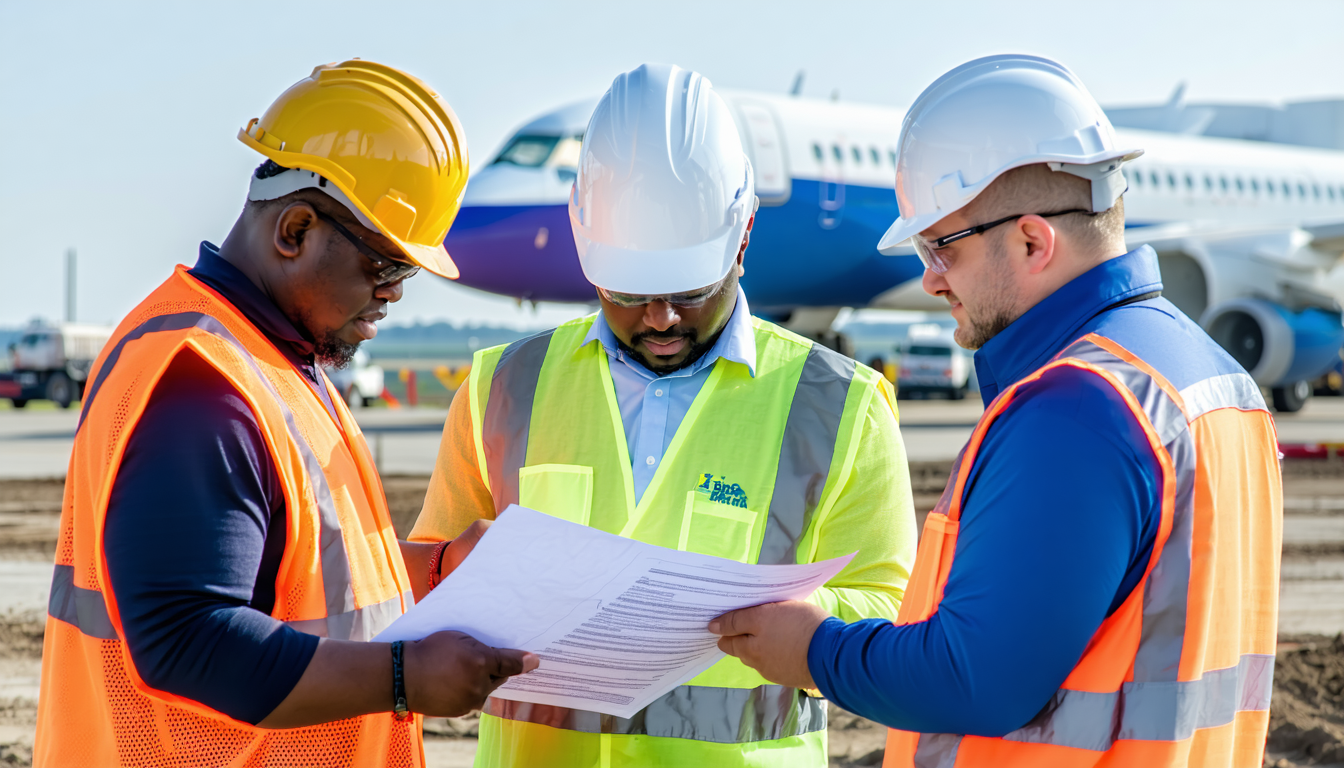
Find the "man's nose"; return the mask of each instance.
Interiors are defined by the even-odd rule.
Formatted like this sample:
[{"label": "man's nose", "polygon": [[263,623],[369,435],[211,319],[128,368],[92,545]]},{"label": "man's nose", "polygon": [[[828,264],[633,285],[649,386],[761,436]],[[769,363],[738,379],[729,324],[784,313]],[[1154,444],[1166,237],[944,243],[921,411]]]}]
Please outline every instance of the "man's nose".
[{"label": "man's nose", "polygon": [[922,287],[925,292],[933,296],[940,296],[946,293],[950,292],[950,287],[943,275],[937,273],[930,269],[926,268],[922,280]]},{"label": "man's nose", "polygon": [[405,278],[395,282],[377,287],[374,293],[375,297],[382,299],[388,302],[397,302],[403,297]]},{"label": "man's nose", "polygon": [[644,324],[657,331],[662,332],[675,325],[680,321],[680,317],[675,306],[665,301],[659,300],[647,303],[643,319]]}]

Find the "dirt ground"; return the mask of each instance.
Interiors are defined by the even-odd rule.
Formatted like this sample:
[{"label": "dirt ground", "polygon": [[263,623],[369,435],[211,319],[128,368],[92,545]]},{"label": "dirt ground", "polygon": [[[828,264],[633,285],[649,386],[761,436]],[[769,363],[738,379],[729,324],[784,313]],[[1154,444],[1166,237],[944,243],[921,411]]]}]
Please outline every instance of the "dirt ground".
[{"label": "dirt ground", "polygon": [[[1282,637],[1277,659],[1266,765],[1276,767],[1344,765],[1344,635],[1333,637],[1312,636]],[[41,657],[43,622],[41,614],[0,614],[0,767],[30,765],[37,704],[30,689],[8,683],[35,680]],[[62,491],[61,481],[0,481],[0,560],[50,560],[54,555]],[[832,766],[870,766],[881,764],[885,728],[832,706],[829,737]],[[1344,499],[1344,461],[1302,461],[1284,462],[1285,499]],[[426,725],[427,753],[432,765],[469,765],[476,734],[475,718],[429,720]],[[419,512],[429,478],[392,476],[384,480],[395,527],[405,535]],[[911,465],[915,502],[921,520],[940,495],[950,467],[945,463]],[[1344,543],[1316,543],[1285,547],[1284,558],[1344,556]],[[1321,510],[1334,510],[1334,504],[1319,504]],[[5,695],[9,690],[19,690],[21,695]]]}]

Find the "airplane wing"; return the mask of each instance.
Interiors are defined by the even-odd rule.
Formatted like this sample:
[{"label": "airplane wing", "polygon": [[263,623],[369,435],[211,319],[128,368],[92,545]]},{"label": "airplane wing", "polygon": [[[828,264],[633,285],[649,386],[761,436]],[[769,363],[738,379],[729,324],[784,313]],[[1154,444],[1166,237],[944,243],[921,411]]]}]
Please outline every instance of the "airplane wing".
[{"label": "airplane wing", "polygon": [[1344,254],[1344,221],[1331,223],[1307,226],[1302,229],[1312,236],[1311,244],[1313,248],[1324,253],[1330,253],[1338,256]]}]

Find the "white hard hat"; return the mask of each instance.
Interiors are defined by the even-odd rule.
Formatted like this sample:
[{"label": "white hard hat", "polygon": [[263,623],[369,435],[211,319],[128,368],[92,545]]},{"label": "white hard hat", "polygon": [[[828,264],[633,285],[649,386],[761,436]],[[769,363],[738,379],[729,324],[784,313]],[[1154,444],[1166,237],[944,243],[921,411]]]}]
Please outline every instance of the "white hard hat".
[{"label": "white hard hat", "polygon": [[648,64],[618,76],[596,107],[584,136],[577,179],[569,201],[569,214],[579,259],[586,278],[596,286],[615,292],[648,295],[689,291],[714,284],[726,276],[734,264],[756,202],[753,174],[728,106],[702,75],[670,65]]},{"label": "white hard hat", "polygon": [[1079,79],[1063,65],[1045,58],[1012,54],[984,57],[961,65],[942,76],[922,92],[904,118],[898,145],[896,191],[900,216],[877,245],[882,253],[893,253],[897,245],[968,204],[1002,173],[1028,164],[1048,163],[1052,169],[1091,180],[1093,212],[1108,210],[1127,188],[1120,165],[1143,154],[1141,149],[1119,149],[1110,121]]}]

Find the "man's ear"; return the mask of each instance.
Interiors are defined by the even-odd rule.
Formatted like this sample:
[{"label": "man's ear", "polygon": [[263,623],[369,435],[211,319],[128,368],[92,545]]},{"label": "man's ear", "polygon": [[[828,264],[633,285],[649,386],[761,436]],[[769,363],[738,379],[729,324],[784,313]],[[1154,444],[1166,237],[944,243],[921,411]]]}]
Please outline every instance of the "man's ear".
[{"label": "man's ear", "polygon": [[1034,214],[1021,217],[1018,221],[1015,233],[1019,241],[1017,245],[1025,250],[1028,270],[1030,274],[1039,274],[1054,260],[1058,243],[1057,233],[1047,220],[1040,216]]},{"label": "man's ear", "polygon": [[273,244],[276,250],[285,258],[295,258],[301,255],[305,238],[316,225],[318,220],[315,209],[307,202],[292,202],[285,207],[277,217],[274,231]]},{"label": "man's ear", "polygon": [[737,270],[739,278],[746,273],[743,264],[744,260],[744,255],[749,243],[751,231],[754,225],[755,212],[749,219],[737,257]]}]

